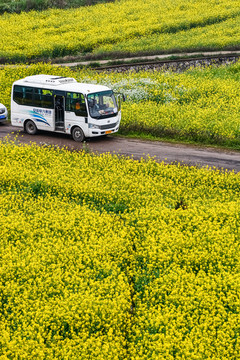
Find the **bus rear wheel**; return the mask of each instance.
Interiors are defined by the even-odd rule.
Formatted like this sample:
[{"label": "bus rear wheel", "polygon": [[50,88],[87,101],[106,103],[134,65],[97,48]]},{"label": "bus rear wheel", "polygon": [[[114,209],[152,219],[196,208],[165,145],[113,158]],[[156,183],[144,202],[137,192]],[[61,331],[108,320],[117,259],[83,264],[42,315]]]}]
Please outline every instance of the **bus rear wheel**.
[{"label": "bus rear wheel", "polygon": [[34,122],[30,120],[28,120],[25,124],[25,130],[28,134],[33,135],[35,135],[37,132],[37,128]]},{"label": "bus rear wheel", "polygon": [[83,142],[83,141],[85,137],[83,132],[81,128],[79,127],[75,127],[72,132],[72,136],[73,140],[79,142]]}]

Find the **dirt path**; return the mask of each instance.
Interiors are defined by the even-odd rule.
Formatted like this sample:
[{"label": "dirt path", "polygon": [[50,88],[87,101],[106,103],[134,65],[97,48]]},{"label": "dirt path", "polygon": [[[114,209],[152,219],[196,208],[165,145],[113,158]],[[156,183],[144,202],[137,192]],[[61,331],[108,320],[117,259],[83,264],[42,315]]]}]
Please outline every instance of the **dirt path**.
[{"label": "dirt path", "polygon": [[240,172],[240,152],[200,147],[186,145],[172,144],[156,141],[146,141],[134,139],[129,139],[116,136],[112,136],[100,138],[90,139],[83,143],[74,142],[69,136],[62,134],[56,134],[48,132],[40,132],[34,136],[29,135],[8,124],[0,124],[0,138],[3,138],[8,135],[12,140],[18,132],[18,140],[22,143],[27,143],[34,142],[41,145],[55,145],[68,147],[69,149],[80,150],[84,148],[95,153],[102,153],[109,152],[132,157],[135,159],[145,158],[148,156],[155,157],[156,161],[165,161],[166,163],[177,162],[194,166],[206,166],[218,168],[220,169],[235,170],[235,172]]},{"label": "dirt path", "polygon": [[87,66],[93,62],[95,61],[96,62],[100,64],[98,65],[106,65],[110,62],[116,60],[120,63],[124,63],[134,61],[142,61],[140,62],[154,60],[152,61],[163,60],[167,60],[170,58],[179,58],[197,57],[202,56],[200,57],[223,56],[238,56],[240,55],[240,51],[236,50],[237,51],[202,51],[182,53],[165,54],[151,55],[146,55],[133,57],[116,59],[98,60],[78,61],[78,60],[70,62],[68,62],[54,63],[54,59],[52,65],[59,66],[75,67],[81,65]]},{"label": "dirt path", "polygon": [[[101,66],[105,66],[114,62],[123,63],[121,64],[132,62],[141,62],[148,61],[146,62],[153,61],[167,61],[174,58],[177,59],[181,59],[186,60],[193,57],[197,60],[199,56],[200,57],[207,57],[205,58],[214,57],[240,57],[240,50],[231,50],[227,51],[222,50],[218,51],[201,51],[177,53],[172,53],[149,55],[145,55],[132,57],[122,58],[114,59],[116,58],[104,59],[102,60],[97,58],[93,58],[89,60],[84,60],[80,58],[67,56],[63,58],[52,59],[52,66],[70,67],[74,68],[78,66],[88,66],[92,63],[97,63]],[[0,64],[0,68],[7,67],[15,67],[19,65],[15,64]],[[71,61],[69,60],[71,57]],[[29,66],[28,64],[25,66]]]}]

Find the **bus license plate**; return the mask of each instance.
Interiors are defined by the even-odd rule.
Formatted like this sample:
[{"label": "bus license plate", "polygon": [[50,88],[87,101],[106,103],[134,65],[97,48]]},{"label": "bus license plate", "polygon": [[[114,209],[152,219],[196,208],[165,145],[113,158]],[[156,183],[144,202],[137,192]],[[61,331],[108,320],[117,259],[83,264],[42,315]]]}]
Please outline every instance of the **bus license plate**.
[{"label": "bus license plate", "polygon": [[104,133],[107,134],[108,134],[112,132],[113,131],[109,130]]}]

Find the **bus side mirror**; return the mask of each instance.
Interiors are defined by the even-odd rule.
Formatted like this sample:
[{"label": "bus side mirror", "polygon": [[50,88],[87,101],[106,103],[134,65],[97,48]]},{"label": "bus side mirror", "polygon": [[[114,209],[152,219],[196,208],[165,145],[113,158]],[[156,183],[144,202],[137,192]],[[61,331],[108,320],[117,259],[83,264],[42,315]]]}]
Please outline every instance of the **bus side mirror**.
[{"label": "bus side mirror", "polygon": [[122,110],[121,109],[121,104],[122,100],[124,103],[126,100],[125,95],[120,93],[118,93],[117,96],[117,103],[118,111]]},{"label": "bus side mirror", "polygon": [[121,97],[119,93],[117,96],[117,106],[119,112],[121,109]]}]

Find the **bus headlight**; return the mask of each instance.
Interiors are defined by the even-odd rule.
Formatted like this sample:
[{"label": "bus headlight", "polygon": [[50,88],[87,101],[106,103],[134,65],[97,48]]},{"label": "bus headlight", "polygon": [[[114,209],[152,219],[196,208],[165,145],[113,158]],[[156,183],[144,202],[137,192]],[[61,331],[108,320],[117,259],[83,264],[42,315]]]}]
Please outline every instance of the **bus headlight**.
[{"label": "bus headlight", "polygon": [[88,123],[89,128],[94,129],[100,129],[100,125],[99,127],[98,125],[89,123],[89,125]]}]

